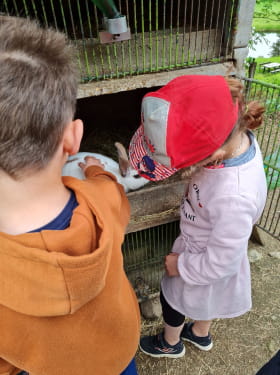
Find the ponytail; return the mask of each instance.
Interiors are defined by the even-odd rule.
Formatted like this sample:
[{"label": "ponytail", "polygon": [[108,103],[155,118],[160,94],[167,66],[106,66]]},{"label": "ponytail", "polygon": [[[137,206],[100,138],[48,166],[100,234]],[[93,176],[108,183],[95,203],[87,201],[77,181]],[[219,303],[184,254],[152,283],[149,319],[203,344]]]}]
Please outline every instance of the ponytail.
[{"label": "ponytail", "polygon": [[252,130],[257,128],[262,124],[263,120],[263,114],[265,111],[265,109],[263,105],[256,101],[253,101],[248,103],[245,107],[245,111],[243,111],[240,123],[242,129],[243,128],[252,129]]},{"label": "ponytail", "polygon": [[263,120],[263,113],[265,112],[265,108],[262,104],[257,101],[250,101],[246,105],[243,91],[244,87],[240,80],[230,77],[224,77],[229,87],[232,97],[233,101],[238,103],[239,109],[239,129],[245,131],[247,128],[252,130],[258,128],[262,124]]}]

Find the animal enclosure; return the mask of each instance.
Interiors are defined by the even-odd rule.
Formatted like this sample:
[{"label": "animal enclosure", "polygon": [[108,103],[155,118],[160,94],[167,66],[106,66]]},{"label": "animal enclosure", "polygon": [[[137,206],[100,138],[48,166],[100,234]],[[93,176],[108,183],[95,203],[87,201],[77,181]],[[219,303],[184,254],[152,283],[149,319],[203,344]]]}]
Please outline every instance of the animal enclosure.
[{"label": "animal enclosure", "polygon": [[[169,252],[173,242],[178,234],[179,207],[186,183],[182,178],[182,174],[178,173],[166,180],[156,183],[150,183],[139,190],[128,193],[132,214],[125,241],[123,246],[125,267],[128,275],[137,293],[140,300],[157,291],[163,270],[163,257]],[[121,142],[127,147],[132,136],[140,123],[140,110],[142,97],[149,91],[159,88],[155,87],[151,89],[140,89],[82,99],[78,99],[77,117],[81,117],[85,124],[85,135],[82,145],[82,151],[88,151],[101,152],[116,159],[116,153],[113,145],[115,141]],[[265,210],[259,222],[258,226],[276,238],[280,239],[279,205],[280,199],[280,172],[279,168],[280,154],[279,146],[280,142],[279,112],[280,104],[280,88],[244,78],[247,100],[258,100],[265,104],[266,110],[263,126],[256,131],[256,135],[263,153],[265,170],[267,175],[268,197]]]},{"label": "animal enclosure", "polygon": [[[234,60],[236,64],[230,64],[229,74],[241,73],[243,62],[247,54],[247,47],[250,36],[254,0],[115,0],[116,7],[126,18],[130,36],[127,40],[113,41],[106,43],[102,42],[100,33],[104,31],[102,11],[95,5],[96,0],[2,0],[0,4],[0,12],[16,16],[35,18],[43,25],[52,26],[68,35],[76,47],[81,81],[76,116],[84,121],[85,129],[81,151],[101,153],[117,160],[114,142],[122,142],[127,149],[130,140],[140,123],[140,110],[142,97],[149,91],[154,91],[177,75],[188,74],[228,74],[227,60]],[[128,193],[132,215],[123,247],[125,268],[140,300],[157,291],[162,273],[163,257],[170,249],[178,233],[179,204],[186,185],[181,173],[177,174],[159,183],[150,183],[141,189]],[[279,240],[280,227],[279,212],[279,192],[280,188],[279,165],[280,155],[279,136],[279,88],[249,80],[245,80],[247,96],[251,100],[255,98],[262,101],[267,107],[264,126],[256,132],[264,157],[264,163],[269,189],[267,204],[263,215],[257,225]]]},{"label": "animal enclosure", "polygon": [[147,73],[156,72],[184,67],[221,62],[233,58],[233,38],[237,21],[237,9],[240,1],[232,0],[115,0],[116,8],[126,17],[131,39],[103,44],[100,35],[100,31],[104,30],[103,19],[104,15],[96,5],[94,0],[5,0],[0,3],[0,11],[11,15],[34,18],[38,19],[42,25],[51,26],[67,34],[77,47],[77,55],[82,82]]}]

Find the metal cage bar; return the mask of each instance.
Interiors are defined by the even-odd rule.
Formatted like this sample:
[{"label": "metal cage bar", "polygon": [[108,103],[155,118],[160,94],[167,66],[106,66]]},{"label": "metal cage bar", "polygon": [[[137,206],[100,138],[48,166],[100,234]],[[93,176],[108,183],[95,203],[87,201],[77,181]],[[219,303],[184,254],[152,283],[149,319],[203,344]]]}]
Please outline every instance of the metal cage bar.
[{"label": "metal cage bar", "polygon": [[268,188],[268,195],[265,209],[257,225],[275,238],[280,239],[280,222],[279,218],[280,214],[280,208],[279,204],[280,198],[280,87],[251,79],[244,79],[245,84],[247,101],[256,100],[260,101],[265,105],[266,111],[264,115],[264,121],[262,126],[255,131],[256,136],[263,154],[264,164]]},{"label": "metal cage bar", "polygon": [[169,223],[149,228],[139,231],[130,233],[126,235],[123,245],[124,265],[127,275],[135,289],[138,297],[141,300],[145,299],[147,296],[157,292],[164,269],[163,265],[164,263],[163,259],[170,251],[173,243],[179,233],[179,221],[175,221]]},{"label": "metal cage bar", "polygon": [[191,0],[118,0],[117,5],[122,14],[126,16],[131,33],[131,39],[102,45],[99,32],[103,29],[103,15],[91,0],[3,0],[0,4],[0,11],[11,15],[34,18],[38,19],[41,24],[53,27],[67,34],[73,41],[77,48],[77,55],[81,76],[81,82],[111,78],[117,78],[129,75],[163,71],[225,60],[232,57],[231,41],[233,37],[235,14],[237,0],[201,0],[197,1]]}]

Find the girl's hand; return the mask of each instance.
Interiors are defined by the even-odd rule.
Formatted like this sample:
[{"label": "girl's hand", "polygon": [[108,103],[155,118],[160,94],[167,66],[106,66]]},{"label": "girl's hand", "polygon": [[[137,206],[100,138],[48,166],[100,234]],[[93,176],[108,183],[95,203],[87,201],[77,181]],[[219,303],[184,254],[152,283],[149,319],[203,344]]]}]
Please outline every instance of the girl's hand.
[{"label": "girl's hand", "polygon": [[79,165],[80,168],[85,172],[86,169],[91,166],[97,166],[102,168],[103,170],[104,168],[104,166],[99,159],[96,158],[91,156],[86,156],[85,159],[85,163],[80,162]]},{"label": "girl's hand", "polygon": [[165,268],[168,276],[172,277],[175,276],[179,276],[178,268],[177,263],[178,265],[178,258],[179,254],[177,253],[171,253],[165,257]]}]

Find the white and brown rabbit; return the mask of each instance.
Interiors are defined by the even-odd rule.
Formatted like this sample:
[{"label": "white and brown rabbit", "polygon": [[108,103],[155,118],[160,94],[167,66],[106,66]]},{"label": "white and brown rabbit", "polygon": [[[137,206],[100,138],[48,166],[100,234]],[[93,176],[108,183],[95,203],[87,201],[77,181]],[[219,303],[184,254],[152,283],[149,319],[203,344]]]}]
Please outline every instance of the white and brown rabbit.
[{"label": "white and brown rabbit", "polygon": [[83,172],[79,165],[80,162],[84,162],[84,158],[87,156],[92,156],[100,160],[104,166],[105,170],[115,175],[119,183],[122,184],[126,192],[131,190],[135,190],[140,188],[149,182],[149,180],[139,176],[137,172],[130,165],[128,157],[124,146],[120,143],[116,141],[115,145],[117,149],[119,163],[108,157],[101,154],[88,152],[80,152],[76,154],[69,157],[62,170],[62,175],[75,177],[79,179],[86,179]]}]

